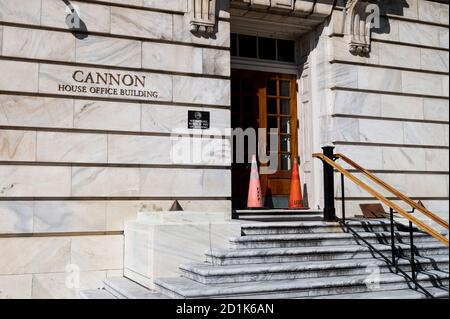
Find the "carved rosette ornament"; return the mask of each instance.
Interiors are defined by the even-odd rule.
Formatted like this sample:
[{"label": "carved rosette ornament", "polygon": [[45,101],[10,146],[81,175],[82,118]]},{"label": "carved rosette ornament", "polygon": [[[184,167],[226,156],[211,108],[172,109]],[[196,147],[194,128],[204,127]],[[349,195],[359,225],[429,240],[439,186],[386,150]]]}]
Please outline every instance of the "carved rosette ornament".
[{"label": "carved rosette ornament", "polygon": [[189,10],[191,18],[190,21],[190,30],[194,33],[198,33],[206,35],[210,35],[214,33],[215,26],[216,22],[216,0],[189,0]]},{"label": "carved rosette ornament", "polygon": [[374,26],[379,28],[380,20],[380,15],[379,8],[377,4],[378,1],[358,0],[349,0],[346,4],[344,16],[345,21],[344,24],[346,37],[348,37],[349,46],[349,50],[352,54],[362,56],[368,56],[370,52],[371,38],[371,28]]}]

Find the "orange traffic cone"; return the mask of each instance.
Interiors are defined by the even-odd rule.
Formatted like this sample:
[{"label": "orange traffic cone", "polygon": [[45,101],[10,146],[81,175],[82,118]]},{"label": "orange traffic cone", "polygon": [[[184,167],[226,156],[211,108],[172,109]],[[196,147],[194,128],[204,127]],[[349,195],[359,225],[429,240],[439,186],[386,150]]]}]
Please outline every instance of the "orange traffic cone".
[{"label": "orange traffic cone", "polygon": [[259,176],[257,163],[256,159],[256,155],[252,155],[252,160],[250,178],[248,196],[247,207],[250,208],[262,208],[263,206],[261,191],[260,181]]},{"label": "orange traffic cone", "polygon": [[299,176],[298,163],[297,159],[294,159],[293,164],[291,182],[290,190],[289,203],[289,208],[292,209],[302,209],[303,207],[303,201],[302,194],[300,186],[300,180]]}]

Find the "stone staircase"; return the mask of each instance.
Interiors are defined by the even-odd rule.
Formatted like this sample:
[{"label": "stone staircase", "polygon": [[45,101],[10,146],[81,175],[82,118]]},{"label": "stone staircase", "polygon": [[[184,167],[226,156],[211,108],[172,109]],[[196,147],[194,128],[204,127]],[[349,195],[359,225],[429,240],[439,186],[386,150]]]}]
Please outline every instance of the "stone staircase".
[{"label": "stone staircase", "polygon": [[[232,249],[222,250],[213,250],[206,252],[205,262],[180,265],[182,276],[175,278],[158,278],[154,281],[158,292],[149,290],[123,278],[113,278],[114,284],[110,283],[111,279],[105,282],[105,290],[97,291],[99,297],[104,298],[106,293],[114,297],[177,298],[393,298],[426,298],[420,289],[414,290],[414,284],[405,279],[403,275],[394,273],[386,261],[363,242],[358,240],[350,233],[344,232],[339,223],[328,223],[321,221],[289,222],[255,222],[243,224],[241,237],[230,238]],[[414,235],[417,256],[416,260],[419,271],[418,280],[435,298],[448,298],[449,274],[449,252],[447,247],[426,234],[416,231]],[[390,230],[388,220],[355,220],[348,222],[350,226],[375,248],[390,258]],[[400,268],[407,272],[411,269],[409,261],[409,233],[399,224],[395,234],[400,255],[398,262]],[[85,293],[84,297],[94,297],[94,292]],[[134,289],[140,293],[130,293]]]}]

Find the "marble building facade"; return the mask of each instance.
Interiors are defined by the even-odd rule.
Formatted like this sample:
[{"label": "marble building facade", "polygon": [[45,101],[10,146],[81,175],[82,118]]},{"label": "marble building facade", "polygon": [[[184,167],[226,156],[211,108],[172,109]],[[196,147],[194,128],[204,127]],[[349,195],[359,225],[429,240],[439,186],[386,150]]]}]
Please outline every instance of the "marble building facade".
[{"label": "marble building facade", "polygon": [[[310,206],[322,206],[321,164],[310,155],[329,143],[416,200],[421,200],[431,210],[448,218],[449,73],[448,4],[444,1],[413,0],[385,1],[273,0],[209,1],[210,10],[201,7],[201,1],[175,0],[0,0],[0,298],[77,298],[80,290],[101,287],[104,277],[122,275],[124,265],[124,222],[135,218],[138,212],[166,211],[176,198],[184,209],[231,216],[231,175],[229,138],[224,130],[231,127],[230,77],[232,68],[283,70],[297,75],[300,167],[302,180],[308,185]],[[296,65],[261,65],[230,57],[230,36],[231,32],[272,36],[296,41]],[[188,165],[171,163],[172,129],[187,127],[187,110],[210,112],[211,130],[203,130],[204,140],[224,146],[207,161]],[[361,39],[343,16],[361,4],[377,3],[381,9],[380,26]],[[371,200],[360,190],[347,182],[350,211],[357,211],[357,204]],[[81,24],[79,32],[72,30],[71,8],[75,8]],[[70,286],[70,276],[79,272],[80,286]],[[123,80],[107,79],[109,73]]]}]

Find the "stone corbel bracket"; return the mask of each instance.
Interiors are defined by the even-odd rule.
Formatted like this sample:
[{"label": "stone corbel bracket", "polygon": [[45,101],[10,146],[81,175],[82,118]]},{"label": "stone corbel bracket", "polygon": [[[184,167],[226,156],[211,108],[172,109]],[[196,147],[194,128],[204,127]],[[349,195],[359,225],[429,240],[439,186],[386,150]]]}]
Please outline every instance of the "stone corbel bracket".
[{"label": "stone corbel bracket", "polygon": [[344,14],[345,22],[344,26],[345,28],[345,36],[348,38],[349,50],[352,54],[360,56],[369,56],[371,45],[371,32],[372,24],[378,20],[379,22],[379,11],[377,5],[378,1],[359,0],[349,0],[346,5]]},{"label": "stone corbel bracket", "polygon": [[216,22],[216,0],[189,0],[190,26],[191,32],[196,33],[202,34],[208,36],[212,35],[214,33]]}]

